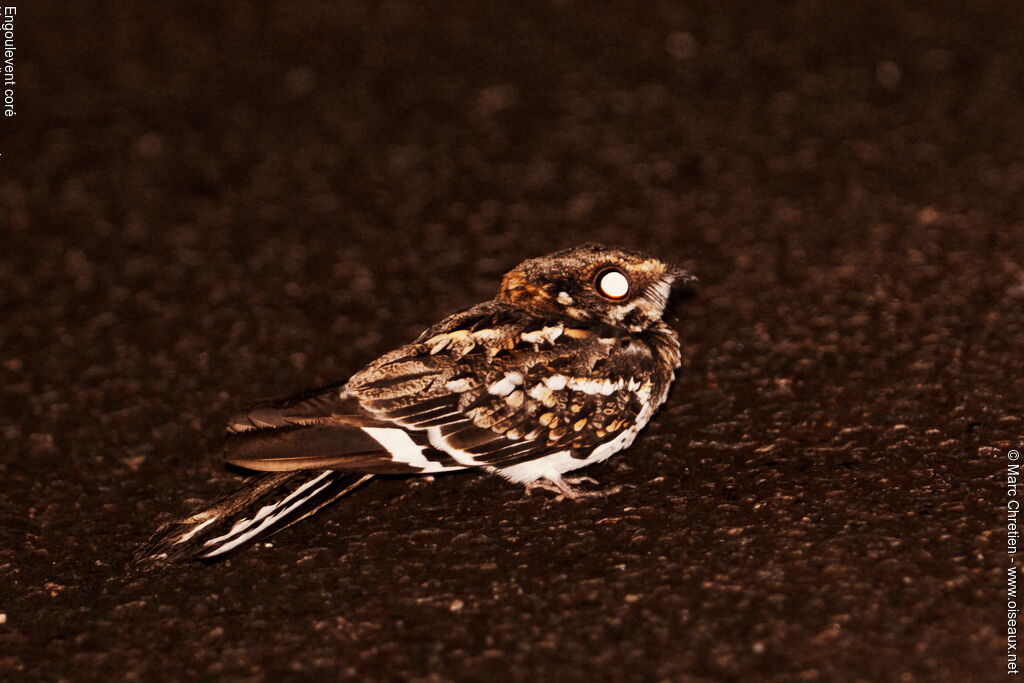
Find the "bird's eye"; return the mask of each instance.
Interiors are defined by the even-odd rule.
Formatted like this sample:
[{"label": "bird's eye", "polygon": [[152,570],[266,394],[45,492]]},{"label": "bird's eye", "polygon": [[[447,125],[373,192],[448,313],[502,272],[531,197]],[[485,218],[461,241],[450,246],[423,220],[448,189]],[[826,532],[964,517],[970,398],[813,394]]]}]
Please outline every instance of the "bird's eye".
[{"label": "bird's eye", "polygon": [[625,275],[620,271],[614,268],[610,268],[602,271],[596,278],[596,287],[599,293],[609,299],[618,300],[625,298],[629,291],[630,286],[629,281]]}]

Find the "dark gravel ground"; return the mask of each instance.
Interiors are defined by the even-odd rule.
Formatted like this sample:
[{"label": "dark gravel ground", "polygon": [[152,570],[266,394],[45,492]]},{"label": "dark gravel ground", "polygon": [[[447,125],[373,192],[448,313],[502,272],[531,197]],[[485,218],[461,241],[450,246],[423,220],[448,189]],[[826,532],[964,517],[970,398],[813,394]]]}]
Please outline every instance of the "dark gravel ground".
[{"label": "dark gravel ground", "polygon": [[[652,3],[330,3],[255,7],[245,3],[117,3],[117,9],[35,0],[17,14],[17,119],[0,121],[2,364],[0,498],[0,679],[69,679],[658,680],[994,680],[1005,676],[1005,458],[1024,432],[1024,16],[1018,3],[789,3],[759,10],[748,2]],[[223,422],[239,405],[345,375],[455,309],[492,297],[502,272],[521,260],[592,238],[675,258],[703,276],[702,293],[679,311],[688,359],[669,403],[630,451],[587,473],[626,490],[604,499],[557,503],[482,475],[379,481],[339,506],[226,563],[129,575],[126,557],[161,522],[238,483],[216,454]]]}]

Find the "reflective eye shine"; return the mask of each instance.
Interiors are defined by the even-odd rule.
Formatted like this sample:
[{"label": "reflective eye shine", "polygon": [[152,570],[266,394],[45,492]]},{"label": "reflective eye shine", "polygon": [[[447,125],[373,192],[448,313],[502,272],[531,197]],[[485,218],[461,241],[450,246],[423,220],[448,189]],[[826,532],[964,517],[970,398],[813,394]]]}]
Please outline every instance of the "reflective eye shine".
[{"label": "reflective eye shine", "polygon": [[625,297],[629,290],[629,281],[623,273],[617,270],[610,269],[598,275],[597,284],[598,290],[602,295],[611,299],[621,299]]}]

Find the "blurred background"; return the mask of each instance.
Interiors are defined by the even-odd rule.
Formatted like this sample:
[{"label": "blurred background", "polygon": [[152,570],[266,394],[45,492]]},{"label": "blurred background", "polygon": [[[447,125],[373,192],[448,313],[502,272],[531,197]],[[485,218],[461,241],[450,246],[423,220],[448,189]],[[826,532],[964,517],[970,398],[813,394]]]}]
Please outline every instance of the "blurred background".
[{"label": "blurred background", "polygon": [[[17,118],[0,121],[0,678],[278,678],[594,680],[986,680],[1005,675],[1005,494],[1000,483],[1007,448],[1021,445],[1024,371],[1024,20],[1019,3],[790,2],[761,7],[746,2],[300,3],[63,3],[35,0],[15,17]],[[687,358],[671,400],[631,450],[588,474],[626,491],[606,499],[557,504],[480,475],[385,481],[228,563],[131,576],[126,557],[160,523],[237,484],[217,455],[224,419],[245,403],[340,378],[454,310],[493,297],[501,274],[521,260],[589,240],[645,250],[688,266],[704,281],[699,295],[677,312]]]}]

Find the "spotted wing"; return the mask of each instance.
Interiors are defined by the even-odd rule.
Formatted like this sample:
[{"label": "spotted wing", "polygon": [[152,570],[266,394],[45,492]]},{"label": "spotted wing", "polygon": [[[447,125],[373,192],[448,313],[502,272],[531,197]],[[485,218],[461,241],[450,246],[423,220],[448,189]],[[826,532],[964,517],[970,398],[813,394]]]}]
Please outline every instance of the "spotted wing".
[{"label": "spotted wing", "polygon": [[563,322],[528,317],[518,310],[491,303],[455,315],[426,332],[415,342],[382,357],[351,378],[347,388],[367,415],[426,435],[428,444],[451,455],[460,465],[501,468],[554,452],[567,451],[583,459],[596,447],[633,426],[650,398],[654,365],[650,348],[639,340],[607,326],[567,325]]}]

